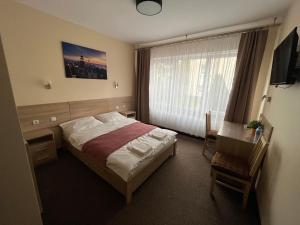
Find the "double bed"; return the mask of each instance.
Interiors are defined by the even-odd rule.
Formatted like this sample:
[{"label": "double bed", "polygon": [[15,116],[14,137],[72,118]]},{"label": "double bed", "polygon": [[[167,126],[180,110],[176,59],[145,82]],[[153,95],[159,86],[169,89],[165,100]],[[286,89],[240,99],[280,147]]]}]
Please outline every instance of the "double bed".
[{"label": "double bed", "polygon": [[127,118],[116,112],[100,114],[93,117],[91,116],[77,119],[60,124],[63,132],[63,141],[65,148],[92,170],[125,196],[127,204],[131,202],[133,193],[160,165],[170,157],[176,155],[176,133],[172,131],[144,124],[132,119]]}]

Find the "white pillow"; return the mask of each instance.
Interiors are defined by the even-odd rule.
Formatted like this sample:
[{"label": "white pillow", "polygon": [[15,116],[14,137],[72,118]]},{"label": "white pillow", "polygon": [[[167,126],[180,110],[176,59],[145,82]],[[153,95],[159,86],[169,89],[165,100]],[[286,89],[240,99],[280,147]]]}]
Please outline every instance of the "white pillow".
[{"label": "white pillow", "polygon": [[96,115],[95,118],[99,120],[104,123],[105,123],[113,121],[117,121],[121,120],[126,119],[126,117],[117,112],[113,111],[115,112],[112,112],[101,114]]},{"label": "white pillow", "polygon": [[71,121],[66,122],[59,125],[63,130],[64,131],[64,135],[68,138],[72,133],[77,132],[83,131],[87,129],[92,128],[99,125],[103,124],[102,122],[98,120],[91,116],[87,117],[85,117],[76,119]]}]

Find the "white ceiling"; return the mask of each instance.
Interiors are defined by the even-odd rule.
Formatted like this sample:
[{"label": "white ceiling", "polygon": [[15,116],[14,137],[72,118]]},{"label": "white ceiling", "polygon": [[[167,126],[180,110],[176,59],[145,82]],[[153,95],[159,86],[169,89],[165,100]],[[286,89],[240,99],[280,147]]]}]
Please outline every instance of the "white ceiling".
[{"label": "white ceiling", "polygon": [[135,0],[15,0],[37,9],[66,20],[89,28],[98,32],[117,39],[131,43],[140,43],[160,40],[222,27],[246,23],[265,18],[282,15],[293,0],[163,0],[163,9],[160,14],[150,17],[139,14],[136,10]]}]

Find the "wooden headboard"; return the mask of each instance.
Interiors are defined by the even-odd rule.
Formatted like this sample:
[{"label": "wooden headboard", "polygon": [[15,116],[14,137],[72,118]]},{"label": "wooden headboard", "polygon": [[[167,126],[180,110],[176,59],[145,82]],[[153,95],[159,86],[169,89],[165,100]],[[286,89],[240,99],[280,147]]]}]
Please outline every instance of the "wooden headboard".
[{"label": "wooden headboard", "polygon": [[[102,113],[113,111],[117,111],[134,110],[134,98],[130,96],[127,97],[122,97],[102,99],[92,100],[77,101],[60,103],[56,103],[37,105],[21,106],[17,107],[21,128],[23,132],[31,131],[46,128],[50,128],[57,127],[60,123],[68,121],[77,118],[87,116],[93,116],[97,114]],[[34,125],[33,122],[35,120],[39,120],[39,124]],[[51,121],[51,117],[56,117],[56,121]]]},{"label": "wooden headboard", "polygon": [[[69,104],[67,103],[53,103],[51,104],[33,105],[17,107],[21,128],[23,132],[24,132],[46,128],[54,127],[63,122],[70,120]],[[39,120],[39,124],[34,125],[32,120]],[[52,123],[50,119],[52,117],[56,117],[57,120],[53,122]]]},{"label": "wooden headboard", "polygon": [[86,116],[93,116],[102,113],[113,111],[126,111],[124,110],[134,109],[134,102],[132,97],[121,97],[117,98],[101,99],[95,100],[79,101],[69,102],[70,108],[70,115],[71,119],[74,119]]}]

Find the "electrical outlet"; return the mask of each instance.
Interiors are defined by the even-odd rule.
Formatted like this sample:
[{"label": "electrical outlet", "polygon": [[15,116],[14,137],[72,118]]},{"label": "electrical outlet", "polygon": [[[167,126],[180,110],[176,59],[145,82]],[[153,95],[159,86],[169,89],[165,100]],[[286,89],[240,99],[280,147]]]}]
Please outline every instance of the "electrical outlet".
[{"label": "electrical outlet", "polygon": [[120,107],[118,106],[116,106],[117,111]]},{"label": "electrical outlet", "polygon": [[55,117],[50,117],[50,121],[53,122],[57,121],[57,118]]},{"label": "electrical outlet", "polygon": [[123,108],[126,108],[126,105],[123,105]]},{"label": "electrical outlet", "polygon": [[32,123],[33,125],[37,125],[41,123],[40,122],[39,120],[33,120]]}]

